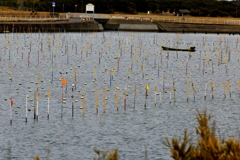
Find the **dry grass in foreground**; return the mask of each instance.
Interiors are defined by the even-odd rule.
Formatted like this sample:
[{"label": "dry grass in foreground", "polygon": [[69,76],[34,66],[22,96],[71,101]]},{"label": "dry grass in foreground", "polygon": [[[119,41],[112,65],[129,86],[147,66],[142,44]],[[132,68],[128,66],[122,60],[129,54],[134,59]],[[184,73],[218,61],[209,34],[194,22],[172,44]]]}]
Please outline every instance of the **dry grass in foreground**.
[{"label": "dry grass in foreground", "polygon": [[213,116],[211,114],[207,114],[207,112],[205,109],[203,114],[201,114],[198,110],[196,118],[198,122],[198,126],[196,128],[196,133],[198,137],[197,142],[192,142],[190,139],[191,134],[189,134],[187,130],[184,131],[184,135],[183,139],[174,137],[170,141],[167,137],[165,142],[163,143],[170,149],[171,157],[176,160],[240,160],[240,148],[239,141],[233,137],[231,137],[228,139],[221,139],[215,136],[215,129],[216,131],[215,122],[211,123],[210,125],[210,121]]}]

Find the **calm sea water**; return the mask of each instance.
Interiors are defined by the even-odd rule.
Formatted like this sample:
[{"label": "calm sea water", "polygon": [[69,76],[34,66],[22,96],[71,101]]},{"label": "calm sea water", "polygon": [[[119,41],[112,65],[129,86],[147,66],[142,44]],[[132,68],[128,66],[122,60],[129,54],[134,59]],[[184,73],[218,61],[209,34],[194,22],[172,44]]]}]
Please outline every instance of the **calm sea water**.
[{"label": "calm sea water", "polygon": [[[170,159],[169,149],[162,144],[164,137],[182,136],[185,128],[193,133],[196,125],[196,110],[202,111],[207,108],[217,122],[218,136],[225,137],[234,136],[239,138],[239,94],[238,90],[239,70],[239,35],[191,34],[116,32],[101,32],[99,33],[48,33],[2,34],[0,41],[1,92],[0,97],[1,102],[0,123],[0,138],[1,146],[0,159],[32,159],[37,155],[42,159],[92,159],[97,156],[93,151],[94,147],[100,150],[119,149],[119,158],[124,160],[139,159]],[[192,46],[196,46],[196,52],[191,53],[185,52],[163,51],[160,45],[172,47],[185,48]],[[34,120],[34,105],[37,106],[34,95],[38,87],[39,92],[38,109],[38,120]],[[50,108],[50,116],[48,121],[47,116],[48,102],[47,98],[48,90],[51,89]],[[227,87],[226,99],[224,97],[224,82],[228,85],[228,79],[231,85],[231,98]],[[175,103],[174,102],[174,93],[169,91],[174,79],[176,84]],[[116,87],[119,87],[119,110],[116,109]],[[96,103],[95,87],[98,87],[98,115],[95,107]],[[106,95],[107,99],[106,111],[104,114],[104,92],[103,88],[107,89]],[[61,77],[67,78],[67,87],[61,88]],[[82,94],[85,94],[85,115],[82,111]],[[28,115],[27,124],[25,121],[26,95],[28,95],[27,101]],[[214,82],[214,98],[212,99],[210,82]],[[128,95],[126,99],[126,110],[124,110],[124,92],[125,88]],[[149,85],[148,96],[145,107],[145,97],[146,85]],[[71,86],[74,82],[74,72],[76,68],[76,88]],[[9,107],[9,98],[13,98],[14,104],[12,108]],[[193,95],[192,82],[196,88],[195,101]],[[11,108],[13,112],[12,126],[10,124],[10,112]],[[134,85],[136,85],[136,97],[134,106]],[[114,73],[110,83],[110,70],[114,70]],[[66,103],[62,104],[62,94],[66,99]],[[160,104],[160,92],[163,88],[166,92],[161,92],[162,99]],[[206,95],[206,100],[204,100],[205,90],[205,85],[207,86]],[[72,105],[74,105],[74,117],[72,117]],[[155,85],[157,94],[155,104]],[[187,87],[188,78],[191,86]],[[186,66],[188,66],[188,74],[186,74]],[[186,98],[187,94],[189,98],[188,103]],[[71,95],[75,95],[72,101]],[[193,139],[197,138],[194,133]],[[218,59],[222,60],[219,64]]]}]

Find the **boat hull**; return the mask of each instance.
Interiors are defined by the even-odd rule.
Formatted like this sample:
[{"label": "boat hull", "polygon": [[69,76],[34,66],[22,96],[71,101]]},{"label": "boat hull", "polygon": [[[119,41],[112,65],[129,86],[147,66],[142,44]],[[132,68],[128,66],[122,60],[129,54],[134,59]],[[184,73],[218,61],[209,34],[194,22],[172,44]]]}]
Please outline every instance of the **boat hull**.
[{"label": "boat hull", "polygon": [[171,48],[162,46],[163,50],[174,51],[182,51],[195,52],[195,47],[191,47],[187,49]]}]

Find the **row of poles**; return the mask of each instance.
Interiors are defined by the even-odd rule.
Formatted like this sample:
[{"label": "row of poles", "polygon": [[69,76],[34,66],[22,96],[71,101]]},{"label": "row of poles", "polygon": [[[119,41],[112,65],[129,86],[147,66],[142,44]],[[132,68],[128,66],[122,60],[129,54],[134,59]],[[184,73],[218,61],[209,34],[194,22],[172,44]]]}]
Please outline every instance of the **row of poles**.
[{"label": "row of poles", "polygon": [[[175,81],[173,81],[173,87],[164,88],[164,83],[157,91],[157,86],[153,86],[154,96],[154,104],[156,107],[157,101],[157,95],[159,95],[160,104],[162,104],[162,93],[166,93],[169,92],[169,102],[172,103],[172,90],[173,92],[173,102],[175,103],[177,98],[176,93],[177,89],[176,88]],[[193,82],[192,84],[190,78],[187,79],[186,96],[187,102],[189,102],[190,95],[191,89],[193,94],[194,100],[195,102],[195,97],[197,92]],[[34,114],[34,120],[38,120],[39,112],[39,93],[38,88],[34,96],[35,97]],[[61,119],[63,116],[63,106],[66,102],[65,93],[64,95],[65,91],[64,85],[66,88],[67,84],[64,78],[62,80],[62,95],[61,100],[62,104],[61,109]],[[229,93],[229,97],[231,97],[232,92],[230,79],[227,82],[223,81],[223,90],[224,98],[226,98],[227,91],[227,89]],[[82,109],[82,115],[86,114],[85,89],[83,86],[81,96],[82,106],[79,108]],[[103,89],[103,112],[105,113],[107,110],[107,91],[111,91],[105,87]],[[95,97],[95,103],[96,113],[98,113],[99,105],[99,91],[98,87],[94,87]],[[125,112],[127,108],[127,87],[125,86],[123,90],[123,108]],[[115,87],[115,96],[114,94],[115,101],[115,105],[118,112],[119,110],[119,87]],[[146,109],[147,105],[147,100],[149,92],[150,86],[146,84],[145,88],[144,101],[144,106]],[[75,86],[76,85],[72,84],[72,117],[74,117],[74,106],[75,90]],[[48,90],[47,99],[48,103],[47,112],[47,119],[49,119],[50,113],[50,96],[51,92],[49,88]],[[12,109],[14,104],[14,102],[13,98],[10,98],[10,124],[12,124],[13,113]],[[29,96],[27,94],[26,99],[25,118],[25,122],[27,122],[28,118],[28,111],[30,111],[28,107],[28,100]],[[133,104],[135,110],[135,104],[137,96],[137,84],[134,84],[133,97],[134,99]],[[215,86],[213,82],[210,82],[211,91],[212,99],[214,98],[214,88]],[[207,90],[208,86],[206,82],[205,84],[204,96],[204,100],[206,100],[207,94]],[[238,92],[240,96],[240,80],[238,80]],[[76,103],[79,100],[75,100]]]}]

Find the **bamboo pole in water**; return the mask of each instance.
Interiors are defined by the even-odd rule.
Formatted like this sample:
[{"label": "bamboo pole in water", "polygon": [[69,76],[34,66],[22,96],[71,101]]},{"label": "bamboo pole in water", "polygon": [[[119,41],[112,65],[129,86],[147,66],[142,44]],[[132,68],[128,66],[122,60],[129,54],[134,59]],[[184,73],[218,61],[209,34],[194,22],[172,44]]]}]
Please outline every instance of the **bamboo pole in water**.
[{"label": "bamboo pole in water", "polygon": [[28,105],[27,101],[28,95],[26,95],[26,104],[25,117],[25,122],[27,122],[27,116],[28,118],[27,114],[28,110]]},{"label": "bamboo pole in water", "polygon": [[135,110],[135,106],[136,94],[136,90],[137,86],[138,85],[134,84],[134,108]]},{"label": "bamboo pole in water", "polygon": [[126,90],[126,86],[124,89],[124,111],[126,111],[126,97],[127,95]]},{"label": "bamboo pole in water", "polygon": [[214,84],[215,83],[211,82],[211,86],[212,94],[212,100],[214,97]]},{"label": "bamboo pole in water", "polygon": [[156,94],[156,88],[158,87],[154,86],[154,103],[156,107],[156,96],[157,92]]},{"label": "bamboo pole in water", "polygon": [[97,74],[96,71],[96,66],[94,66],[94,74],[93,77],[95,81],[96,79]]},{"label": "bamboo pole in water", "polygon": [[103,90],[103,94],[104,108],[104,113],[106,113],[106,109],[107,101],[106,92],[106,88],[104,86]]},{"label": "bamboo pole in water", "polygon": [[188,78],[187,83],[187,89],[186,94],[187,102],[188,102],[190,91],[190,78]]},{"label": "bamboo pole in water", "polygon": [[224,94],[224,98],[226,98],[226,82],[224,80],[223,84]]},{"label": "bamboo pole in water", "polygon": [[48,115],[48,119],[49,119],[50,109],[50,101],[49,103],[50,99],[50,89],[48,89],[48,112],[47,110]]},{"label": "bamboo pole in water", "polygon": [[37,103],[36,110],[36,118],[38,121],[38,107],[39,95],[39,91],[36,91],[36,105]]},{"label": "bamboo pole in water", "polygon": [[95,87],[95,93],[96,101],[96,105],[95,105],[97,113],[98,113],[98,87]]},{"label": "bamboo pole in water", "polygon": [[232,90],[231,89],[231,83],[229,79],[228,81],[228,88],[230,96],[231,97]]},{"label": "bamboo pole in water", "polygon": [[115,97],[116,101],[116,106],[118,112],[119,105],[118,98],[118,93],[119,87],[116,87],[116,93]]},{"label": "bamboo pole in water", "polygon": [[196,90],[194,86],[194,83],[192,83],[192,87],[194,99],[195,102],[195,96]]}]

